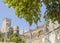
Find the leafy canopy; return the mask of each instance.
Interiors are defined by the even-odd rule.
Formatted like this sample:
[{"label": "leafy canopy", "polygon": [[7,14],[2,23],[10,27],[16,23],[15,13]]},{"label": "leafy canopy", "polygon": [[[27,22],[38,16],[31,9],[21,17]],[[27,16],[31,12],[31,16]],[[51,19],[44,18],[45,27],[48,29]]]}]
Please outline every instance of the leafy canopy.
[{"label": "leafy canopy", "polygon": [[4,0],[4,4],[5,2],[7,4],[9,8],[12,7],[14,8],[16,14],[19,18],[23,18],[27,21],[28,21],[31,26],[34,21],[37,25],[37,23],[40,19],[41,16],[40,11],[40,10],[42,3],[44,3],[46,7],[45,16],[44,16],[47,21],[50,19],[54,22],[54,21],[58,21],[60,24],[60,18],[59,20],[60,16],[60,0]]},{"label": "leafy canopy", "polygon": [[51,22],[58,21],[60,24],[60,0],[46,0],[48,1],[44,0],[43,1],[43,2],[46,6],[45,19],[47,20],[51,19],[53,21]]},{"label": "leafy canopy", "polygon": [[40,9],[41,3],[40,5],[40,0],[4,0],[4,4],[5,2],[7,4],[9,8],[12,7],[14,8],[15,12],[15,14],[20,18],[24,18],[28,23],[29,21],[29,23],[31,26],[33,22],[37,24],[37,23],[40,19],[40,15],[41,17],[40,13]]}]

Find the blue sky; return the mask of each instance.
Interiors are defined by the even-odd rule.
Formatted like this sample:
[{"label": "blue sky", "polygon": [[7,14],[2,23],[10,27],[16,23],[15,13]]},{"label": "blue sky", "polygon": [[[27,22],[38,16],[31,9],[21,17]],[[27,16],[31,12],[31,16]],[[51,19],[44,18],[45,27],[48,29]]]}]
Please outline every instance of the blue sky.
[{"label": "blue sky", "polygon": [[[8,6],[2,2],[4,1],[2,0],[0,0],[0,29],[2,27],[2,23],[3,19],[8,18],[10,18],[12,23],[11,24],[12,26],[16,26],[15,25],[19,26],[20,30],[19,28],[20,31],[24,29],[26,32],[29,28],[29,26],[28,22],[27,22],[23,19],[18,18],[15,14],[14,11],[14,9],[12,8],[8,8]],[[43,24],[44,22],[44,20],[41,16],[41,22],[38,22],[38,24],[39,26]],[[42,14],[44,15],[45,10],[45,6],[43,4],[43,7],[41,9]],[[37,28],[36,27],[36,26],[33,22],[33,26],[32,24],[31,29]]]}]

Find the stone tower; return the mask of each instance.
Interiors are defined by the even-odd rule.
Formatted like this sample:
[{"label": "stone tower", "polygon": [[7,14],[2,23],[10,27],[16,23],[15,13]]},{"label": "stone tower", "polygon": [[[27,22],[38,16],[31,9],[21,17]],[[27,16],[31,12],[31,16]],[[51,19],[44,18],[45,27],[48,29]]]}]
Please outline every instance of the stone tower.
[{"label": "stone tower", "polygon": [[4,41],[7,41],[8,37],[9,28],[7,28],[11,26],[11,20],[9,18],[5,18],[3,21],[1,32],[2,32],[2,36],[4,37]]},{"label": "stone tower", "polygon": [[6,19],[3,20],[2,28],[1,32],[2,30],[2,33],[4,33],[8,32],[9,29],[7,28],[11,26],[11,19],[6,18]]},{"label": "stone tower", "polygon": [[19,27],[18,26],[14,26],[13,29],[13,33],[15,33],[19,34]]}]

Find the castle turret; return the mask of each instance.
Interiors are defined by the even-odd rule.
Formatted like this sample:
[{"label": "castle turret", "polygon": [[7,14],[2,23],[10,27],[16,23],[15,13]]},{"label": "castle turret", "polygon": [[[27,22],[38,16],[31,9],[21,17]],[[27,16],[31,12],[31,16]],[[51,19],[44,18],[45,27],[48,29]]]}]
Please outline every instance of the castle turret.
[{"label": "castle turret", "polygon": [[14,26],[13,29],[13,33],[15,33],[19,34],[19,27],[18,26]]}]

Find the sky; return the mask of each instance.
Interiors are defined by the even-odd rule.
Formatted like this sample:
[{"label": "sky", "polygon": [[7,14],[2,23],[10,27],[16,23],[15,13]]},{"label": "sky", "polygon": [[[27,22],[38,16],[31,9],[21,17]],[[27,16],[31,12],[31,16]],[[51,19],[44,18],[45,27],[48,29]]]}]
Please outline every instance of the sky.
[{"label": "sky", "polygon": [[[12,28],[14,26],[19,26],[19,30],[21,34],[22,30],[28,31],[29,30],[29,26],[28,22],[24,21],[26,20],[22,18],[22,19],[19,18],[15,15],[14,10],[12,7],[10,8],[9,9],[7,5],[3,3],[3,0],[0,0],[0,29],[2,26],[2,21],[6,18],[10,18],[11,20],[11,24]],[[44,3],[43,6],[41,9],[42,17],[44,15],[45,9],[46,9]],[[41,17],[41,22],[38,22],[38,26],[40,26],[44,24],[44,19],[45,18]],[[36,24],[35,26],[34,22],[30,28],[31,29],[35,29],[36,28]]]}]

